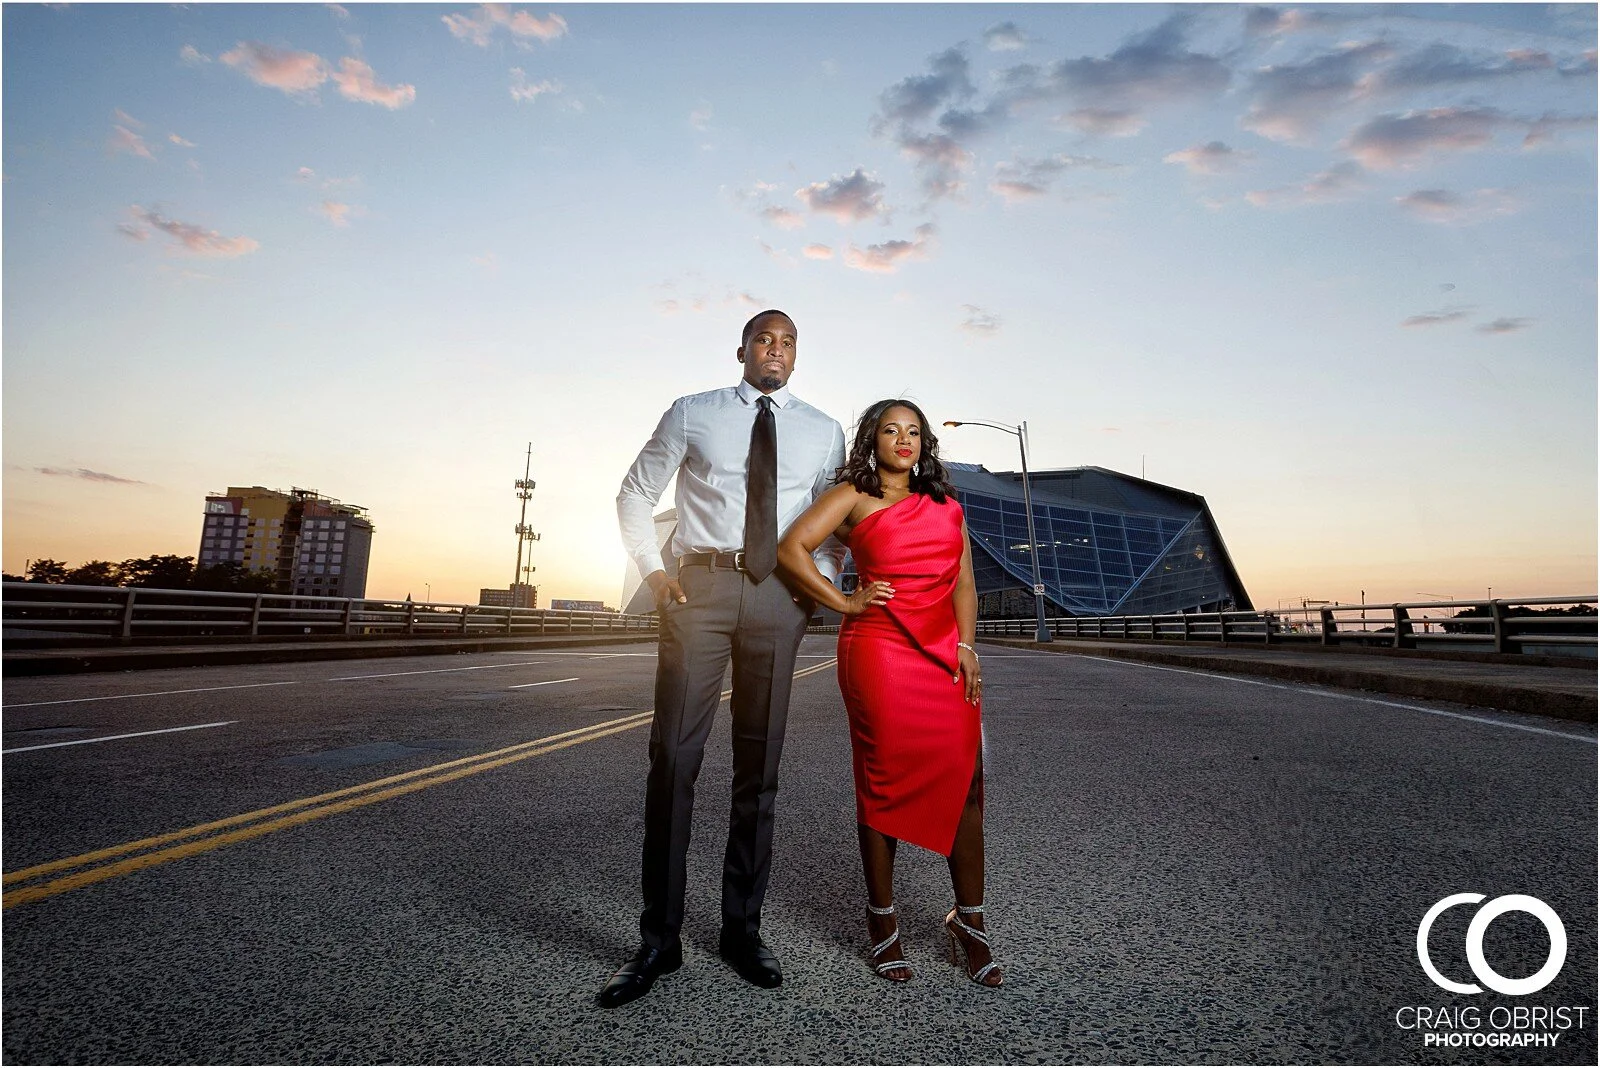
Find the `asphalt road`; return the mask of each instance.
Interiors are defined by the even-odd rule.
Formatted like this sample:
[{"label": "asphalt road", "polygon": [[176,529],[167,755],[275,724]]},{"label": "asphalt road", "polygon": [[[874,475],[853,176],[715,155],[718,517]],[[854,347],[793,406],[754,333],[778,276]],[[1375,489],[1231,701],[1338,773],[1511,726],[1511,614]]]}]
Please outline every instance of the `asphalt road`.
[{"label": "asphalt road", "polygon": [[[104,674],[8,681],[3,712],[3,1051],[7,1063],[725,1063],[1595,1063],[1597,754],[1593,726],[1085,657],[985,650],[990,931],[1009,977],[1001,990],[978,989],[944,960],[939,922],[952,897],[942,857],[904,848],[897,887],[915,982],[895,987],[869,973],[845,720],[831,666],[832,637],[808,637],[802,655],[782,769],[775,861],[763,932],[785,963],[785,986],[768,992],[743,984],[714,954],[730,758],[725,705],[703,769],[691,865],[685,965],[639,1003],[603,1012],[592,997],[636,942],[638,856],[653,656],[649,646]],[[1415,951],[1419,920],[1437,900],[1458,893],[1537,896],[1562,918],[1569,951],[1553,983],[1530,995],[1447,993],[1424,976]],[[1483,1037],[1497,1010],[1582,1007],[1588,1011],[1503,1031],[1557,1035],[1554,1047],[1424,1047],[1416,1007],[1476,1010],[1480,1026],[1443,1029]],[[1483,936],[1485,963],[1508,979],[1538,971],[1551,942],[1539,920],[1512,910]],[[1465,947],[1473,907],[1452,908],[1432,927],[1431,959],[1446,978],[1473,981]]]}]

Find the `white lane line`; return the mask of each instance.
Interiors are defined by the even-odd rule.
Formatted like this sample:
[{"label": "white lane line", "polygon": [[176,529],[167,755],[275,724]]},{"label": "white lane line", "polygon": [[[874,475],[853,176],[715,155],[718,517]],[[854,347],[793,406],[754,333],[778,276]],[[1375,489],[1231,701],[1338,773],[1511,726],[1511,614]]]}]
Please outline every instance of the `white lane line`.
[{"label": "white lane line", "polygon": [[1596,738],[1465,714],[1325,690],[1271,683],[1225,675],[1128,661],[1076,654],[1086,659],[1123,666],[1173,672],[1324,697],[1355,701],[1414,711],[1561,738],[1596,744]]},{"label": "white lane line", "polygon": [[290,685],[298,684],[298,680],[210,687],[169,691],[150,692],[69,699],[16,703],[5,703],[3,707],[7,710],[28,707],[32,707],[154,696],[160,696],[262,687]]},{"label": "white lane line", "polygon": [[547,662],[541,661],[483,665],[440,669],[432,669],[354,676],[336,677],[326,681],[345,681],[427,674],[505,668],[519,666],[536,666]]},{"label": "white lane line", "polygon": [[218,727],[232,724],[239,721],[225,721],[219,722],[115,735],[14,748],[0,751],[0,755],[5,755],[43,749],[96,743],[138,737]]},{"label": "white lane line", "polygon": [[534,687],[576,681],[580,681],[577,677],[572,678],[513,685],[507,688],[512,689]]}]

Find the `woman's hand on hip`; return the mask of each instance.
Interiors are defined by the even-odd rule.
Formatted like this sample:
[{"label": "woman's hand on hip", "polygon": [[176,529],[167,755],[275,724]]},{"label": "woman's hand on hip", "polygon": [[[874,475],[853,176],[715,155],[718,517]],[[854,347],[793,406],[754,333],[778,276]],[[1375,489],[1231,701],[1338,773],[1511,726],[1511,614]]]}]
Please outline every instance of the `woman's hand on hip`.
[{"label": "woman's hand on hip", "polygon": [[894,595],[893,587],[886,581],[876,580],[859,587],[856,591],[845,598],[846,604],[843,615],[856,616],[862,614],[870,607],[886,605]]}]

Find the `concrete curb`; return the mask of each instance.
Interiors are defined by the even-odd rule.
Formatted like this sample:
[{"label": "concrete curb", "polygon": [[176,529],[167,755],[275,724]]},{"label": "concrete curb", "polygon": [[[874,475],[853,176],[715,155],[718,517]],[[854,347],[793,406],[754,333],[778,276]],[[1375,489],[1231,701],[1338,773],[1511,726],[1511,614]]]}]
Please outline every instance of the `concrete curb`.
[{"label": "concrete curb", "polygon": [[1386,672],[1381,664],[1310,664],[1280,661],[1274,663],[1265,652],[1252,657],[1208,655],[1201,656],[1140,646],[1061,641],[1042,646],[1028,639],[978,637],[980,643],[1068,655],[1097,655],[1213,672],[1264,676],[1284,680],[1451,702],[1510,711],[1536,714],[1585,723],[1597,723],[1597,698],[1594,689],[1582,694],[1570,688],[1500,683],[1476,679],[1450,677],[1444,661],[1439,675],[1421,676]]},{"label": "concrete curb", "polygon": [[587,647],[625,643],[656,643],[657,634],[635,632],[622,634],[512,638],[444,639],[405,642],[295,643],[167,648],[80,648],[47,652],[37,651],[5,655],[0,672],[5,678],[97,672],[226,665],[357,659],[409,656]]}]

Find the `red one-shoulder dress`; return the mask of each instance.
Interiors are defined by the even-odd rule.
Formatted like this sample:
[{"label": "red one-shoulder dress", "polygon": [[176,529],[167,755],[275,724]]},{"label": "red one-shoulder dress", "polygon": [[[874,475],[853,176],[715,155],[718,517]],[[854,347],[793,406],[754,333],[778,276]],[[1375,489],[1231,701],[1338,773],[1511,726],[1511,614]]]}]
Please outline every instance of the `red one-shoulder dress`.
[{"label": "red one-shoulder dress", "polygon": [[924,494],[914,494],[865,518],[851,531],[849,543],[861,582],[888,581],[896,591],[889,603],[843,620],[838,645],[838,677],[850,724],[858,821],[888,836],[949,856],[974,772],[981,742],[980,708],[966,701],[964,681],[958,681],[957,643],[959,636],[953,598],[965,544],[962,509],[952,498],[941,504]]}]

